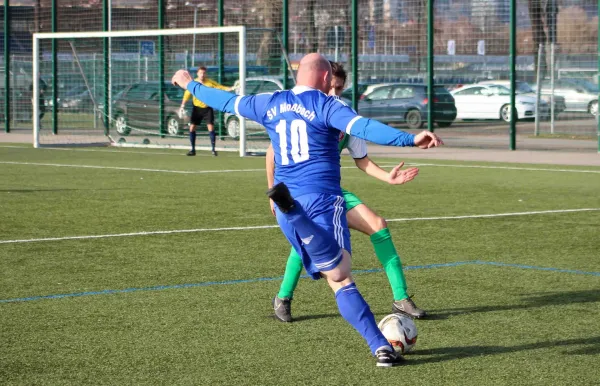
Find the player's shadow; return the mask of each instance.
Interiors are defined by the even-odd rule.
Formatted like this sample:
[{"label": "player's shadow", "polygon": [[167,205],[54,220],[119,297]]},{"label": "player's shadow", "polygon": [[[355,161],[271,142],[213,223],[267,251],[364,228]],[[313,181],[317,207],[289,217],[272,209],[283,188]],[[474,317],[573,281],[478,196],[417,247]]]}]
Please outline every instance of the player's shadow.
[{"label": "player's shadow", "polygon": [[526,295],[521,298],[522,304],[479,306],[451,309],[429,310],[430,315],[427,319],[445,319],[451,316],[483,312],[508,311],[523,310],[548,306],[565,305],[569,305],[581,303],[591,303],[600,302],[600,290],[586,290],[584,291],[550,292],[531,295]]},{"label": "player's shadow", "polygon": [[[569,346],[586,346],[579,349],[566,352],[563,354],[570,355],[597,355],[600,351],[600,336],[597,337],[583,338],[541,342],[507,347],[503,346],[476,346],[454,347],[447,347],[423,350],[417,350],[412,354],[407,354],[407,364],[414,365],[429,363],[435,363],[465,358],[512,353],[521,351],[532,350],[547,348],[554,348],[558,346],[564,346],[566,349]],[[433,356],[428,358],[423,358],[419,356]]]},{"label": "player's shadow", "polygon": [[[341,318],[340,314],[338,313],[332,313],[330,314],[310,314],[306,315],[296,316],[293,317],[293,323],[306,321],[310,320],[314,320],[330,318]],[[269,315],[268,317],[278,321],[278,319],[273,315]]]}]

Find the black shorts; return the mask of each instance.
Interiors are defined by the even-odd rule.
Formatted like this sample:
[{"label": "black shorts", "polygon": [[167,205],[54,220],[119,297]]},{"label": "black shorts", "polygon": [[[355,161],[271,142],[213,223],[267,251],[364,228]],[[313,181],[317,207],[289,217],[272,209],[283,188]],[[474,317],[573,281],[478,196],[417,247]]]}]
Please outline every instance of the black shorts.
[{"label": "black shorts", "polygon": [[202,108],[200,107],[194,106],[192,112],[190,123],[196,125],[200,125],[204,119],[206,124],[214,124],[214,116],[213,109],[209,107]]}]

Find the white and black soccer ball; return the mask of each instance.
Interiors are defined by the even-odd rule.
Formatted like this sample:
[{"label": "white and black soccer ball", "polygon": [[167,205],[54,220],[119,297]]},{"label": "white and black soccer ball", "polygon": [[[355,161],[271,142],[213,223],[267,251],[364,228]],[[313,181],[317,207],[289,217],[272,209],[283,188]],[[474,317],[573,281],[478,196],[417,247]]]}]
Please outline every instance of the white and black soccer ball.
[{"label": "white and black soccer ball", "polygon": [[409,317],[396,314],[391,314],[386,316],[379,322],[378,326],[387,340],[392,346],[396,352],[403,354],[410,352],[414,347],[417,341],[418,333],[417,328],[413,320]]}]

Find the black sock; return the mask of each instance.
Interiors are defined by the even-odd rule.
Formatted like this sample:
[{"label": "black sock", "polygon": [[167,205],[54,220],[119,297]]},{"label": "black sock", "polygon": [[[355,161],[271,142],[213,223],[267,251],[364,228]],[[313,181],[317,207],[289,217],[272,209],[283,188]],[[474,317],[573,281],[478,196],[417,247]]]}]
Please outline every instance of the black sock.
[{"label": "black sock", "polygon": [[195,152],[196,136],[196,132],[194,131],[190,131],[189,135],[190,139],[191,147],[193,152]]},{"label": "black sock", "polygon": [[215,149],[215,147],[216,135],[214,131],[210,131],[209,133],[210,137],[211,145],[213,152]]}]

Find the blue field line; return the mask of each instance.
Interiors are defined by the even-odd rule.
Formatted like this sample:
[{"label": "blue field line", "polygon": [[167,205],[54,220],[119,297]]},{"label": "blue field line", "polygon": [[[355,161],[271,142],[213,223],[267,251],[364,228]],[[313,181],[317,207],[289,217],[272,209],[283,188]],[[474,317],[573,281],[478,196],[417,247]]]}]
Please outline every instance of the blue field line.
[{"label": "blue field line", "polygon": [[[110,290],[95,291],[72,293],[37,296],[7,299],[0,299],[0,303],[15,303],[51,299],[114,294],[135,292],[142,291],[157,291],[162,290],[226,285],[263,282],[282,280],[283,276],[277,277],[269,277],[221,281],[215,281],[173,285],[166,285]],[[600,276],[600,272],[594,272],[534,266],[515,264],[475,260],[467,261],[411,266],[405,266],[403,270],[412,270],[454,267],[466,265],[485,265],[526,269],[585,275]],[[383,272],[383,268],[375,268],[377,269],[357,270],[352,271],[353,275]],[[302,275],[301,278],[309,278],[309,275]]]},{"label": "blue field line", "polygon": [[562,273],[566,273],[582,275],[600,276],[600,272],[586,271],[556,268],[535,266],[518,264],[506,263],[483,261],[476,260],[470,262],[470,264],[483,265],[488,265],[504,267],[509,267],[523,269],[527,269],[545,271]]}]

